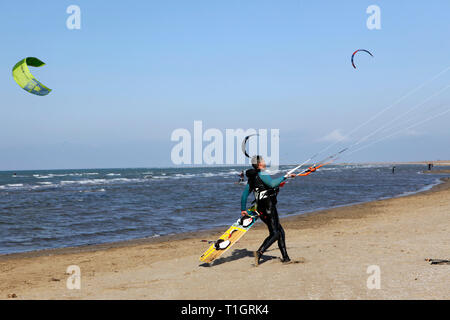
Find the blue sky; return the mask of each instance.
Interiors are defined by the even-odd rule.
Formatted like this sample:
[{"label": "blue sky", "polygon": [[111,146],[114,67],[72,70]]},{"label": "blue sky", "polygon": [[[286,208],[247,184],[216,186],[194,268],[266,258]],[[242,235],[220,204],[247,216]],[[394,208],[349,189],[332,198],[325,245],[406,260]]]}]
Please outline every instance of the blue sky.
[{"label": "blue sky", "polygon": [[[201,120],[206,128],[280,128],[280,163],[299,163],[331,143],[325,137],[333,131],[344,135],[449,66],[450,40],[449,1],[328,1],[264,1],[260,0],[232,1],[43,1],[2,2],[0,13],[0,86],[1,90],[0,119],[0,170],[67,168],[171,166],[170,152],[175,143],[169,140],[172,131],[178,128],[193,130],[193,120]],[[400,161],[450,159],[449,113],[351,155],[345,161]],[[428,83],[359,131],[341,145],[351,143],[450,84],[450,71]],[[26,93],[12,80],[11,67],[26,56],[36,56],[48,64],[31,70],[36,77],[53,90],[48,96],[40,97]],[[417,109],[417,120],[450,108],[450,89]],[[67,7],[73,3],[81,8],[81,30],[66,29]],[[374,4],[381,8],[381,30],[368,30],[366,7]],[[351,67],[350,56],[358,48],[369,49],[375,58],[363,54],[356,56],[358,69]]]}]

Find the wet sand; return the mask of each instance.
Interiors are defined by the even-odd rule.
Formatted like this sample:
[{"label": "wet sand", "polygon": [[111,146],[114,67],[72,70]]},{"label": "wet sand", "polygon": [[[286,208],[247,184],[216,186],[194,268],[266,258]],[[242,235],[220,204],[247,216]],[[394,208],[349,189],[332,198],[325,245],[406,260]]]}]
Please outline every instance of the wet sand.
[{"label": "wet sand", "polygon": [[[221,258],[211,266],[201,264],[198,258],[208,246],[202,239],[216,239],[224,229],[150,239],[144,239],[101,245],[40,251],[0,256],[0,299],[450,299],[450,265],[432,265],[424,259],[450,259],[450,179],[426,192],[394,199],[382,200],[316,212],[282,219],[289,254],[297,263],[284,265],[277,260],[280,254],[276,243],[266,254],[262,264],[255,268],[252,254],[267,235],[266,227],[260,222]],[[81,271],[81,289],[68,290],[66,282],[69,276],[66,271],[70,265],[78,265]],[[380,270],[380,289],[368,289],[367,282],[373,273],[371,265]]]},{"label": "wet sand", "polygon": [[450,170],[426,170],[428,171],[423,171],[423,173],[430,174],[449,174],[450,172]]}]

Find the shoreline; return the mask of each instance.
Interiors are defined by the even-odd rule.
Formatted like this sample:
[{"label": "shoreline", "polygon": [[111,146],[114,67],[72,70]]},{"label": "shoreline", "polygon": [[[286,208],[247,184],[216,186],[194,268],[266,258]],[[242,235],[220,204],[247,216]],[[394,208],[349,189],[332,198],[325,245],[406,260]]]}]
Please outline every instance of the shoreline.
[{"label": "shoreline", "polygon": [[[154,237],[148,237],[110,242],[89,244],[85,245],[33,250],[29,251],[0,254],[0,262],[12,259],[29,258],[76,253],[90,252],[130,246],[164,242],[178,240],[184,240],[201,237],[206,238],[213,235],[219,234],[230,225],[223,225],[213,228],[165,235]],[[324,211],[332,210],[340,208],[350,207],[379,201],[411,196],[433,190],[436,187],[446,182],[445,177],[440,177],[436,183],[431,184],[413,192],[405,192],[401,194],[390,197],[381,198],[372,200],[334,206],[327,208],[321,208],[309,211],[291,214],[280,217],[281,221],[301,216],[318,214]],[[450,173],[450,170],[443,170],[439,171],[431,172],[431,173],[444,174]],[[430,173],[425,171],[423,173]]]},{"label": "shoreline", "polygon": [[[298,263],[283,265],[278,261],[279,251],[275,243],[264,255],[263,263],[257,268],[253,266],[253,253],[267,235],[267,228],[260,222],[225,254],[210,266],[202,264],[198,259],[208,245],[200,241],[204,238],[217,238],[224,230],[220,228],[193,234],[188,234],[80,247],[57,249],[0,256],[0,299],[125,299],[409,299],[449,299],[448,280],[450,265],[432,265],[424,259],[449,259],[450,243],[448,236],[450,229],[449,217],[450,207],[450,178],[446,177],[443,182],[426,191],[400,197],[373,201],[282,218],[289,255]],[[82,285],[81,290],[68,290],[66,286],[67,268],[72,265],[80,266]],[[381,290],[371,290],[367,288],[368,266],[379,266],[381,273]],[[253,280],[250,285],[241,287],[240,292],[235,292],[236,282],[248,280],[250,271]]]}]

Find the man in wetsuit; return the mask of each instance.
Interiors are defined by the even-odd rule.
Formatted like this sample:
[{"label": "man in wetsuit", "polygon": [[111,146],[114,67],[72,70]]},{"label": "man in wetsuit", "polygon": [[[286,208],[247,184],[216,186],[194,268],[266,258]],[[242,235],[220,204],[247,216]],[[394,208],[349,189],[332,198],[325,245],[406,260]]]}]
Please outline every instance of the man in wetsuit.
[{"label": "man in wetsuit", "polygon": [[[258,266],[262,255],[275,241],[278,241],[278,246],[282,255],[282,263],[288,263],[291,261],[286,250],[285,237],[285,233],[280,223],[276,207],[277,200],[276,198],[280,184],[287,178],[283,176],[273,180],[265,171],[266,167],[265,162],[261,156],[253,156],[252,163],[253,168],[246,171],[246,175],[248,179],[248,183],[243,192],[241,199],[241,213],[243,216],[247,215],[246,209],[247,199],[250,192],[254,192],[257,207],[257,211],[261,213],[260,219],[267,225],[269,231],[269,235],[264,241],[258,250],[254,253],[255,257],[255,265]],[[295,177],[294,173],[291,177]]]}]

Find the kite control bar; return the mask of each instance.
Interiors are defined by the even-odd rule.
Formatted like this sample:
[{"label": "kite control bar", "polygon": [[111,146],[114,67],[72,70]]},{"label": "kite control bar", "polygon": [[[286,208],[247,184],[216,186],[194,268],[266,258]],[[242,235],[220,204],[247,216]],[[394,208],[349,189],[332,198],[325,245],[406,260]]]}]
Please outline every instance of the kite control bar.
[{"label": "kite control bar", "polygon": [[301,167],[314,158],[317,154],[313,156],[312,157],[305,161],[301,164],[287,172],[285,176],[286,178],[288,177]]},{"label": "kite control bar", "polygon": [[[314,172],[318,169],[323,166],[331,163],[336,160],[339,156],[341,154],[347,150],[349,148],[345,148],[334,154],[315,164],[311,166],[297,174],[295,175],[298,176],[306,176]],[[318,154],[316,154],[298,166],[293,169],[292,169],[286,173],[285,177],[288,178],[294,172],[306,163],[315,157]]]}]

